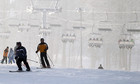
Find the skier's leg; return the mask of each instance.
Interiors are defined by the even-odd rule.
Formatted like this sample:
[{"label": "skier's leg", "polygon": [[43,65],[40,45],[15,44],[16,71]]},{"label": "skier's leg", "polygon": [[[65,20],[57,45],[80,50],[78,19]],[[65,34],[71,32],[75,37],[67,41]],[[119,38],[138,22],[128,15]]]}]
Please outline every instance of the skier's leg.
[{"label": "skier's leg", "polygon": [[6,65],[7,63],[7,57],[5,57]]},{"label": "skier's leg", "polygon": [[3,61],[4,63],[4,60],[7,65],[6,61],[6,57],[3,57]]},{"label": "skier's leg", "polygon": [[11,59],[13,62],[14,63],[15,63],[15,59],[14,61],[15,55],[12,55]]},{"label": "skier's leg", "polygon": [[47,54],[45,54],[44,59],[45,57],[45,61],[46,63],[48,68],[50,68],[50,66],[47,56]]},{"label": "skier's leg", "polygon": [[4,60],[4,56],[1,62],[3,65]]},{"label": "skier's leg", "polygon": [[8,62],[10,65],[11,61],[11,57],[9,57],[9,60]]},{"label": "skier's leg", "polygon": [[12,65],[12,62],[13,58],[11,56],[9,59],[9,65],[11,63]]},{"label": "skier's leg", "polygon": [[30,71],[30,68],[28,63],[26,59],[27,58],[23,59],[23,61],[27,69],[25,70]]},{"label": "skier's leg", "polygon": [[42,53],[40,54],[42,66],[45,67],[46,67],[45,64],[43,57],[44,57],[44,53]]},{"label": "skier's leg", "polygon": [[12,58],[13,63],[15,63],[15,60]]},{"label": "skier's leg", "polygon": [[18,70],[22,70],[21,63],[22,61],[19,57],[16,61],[17,67],[18,65]]}]

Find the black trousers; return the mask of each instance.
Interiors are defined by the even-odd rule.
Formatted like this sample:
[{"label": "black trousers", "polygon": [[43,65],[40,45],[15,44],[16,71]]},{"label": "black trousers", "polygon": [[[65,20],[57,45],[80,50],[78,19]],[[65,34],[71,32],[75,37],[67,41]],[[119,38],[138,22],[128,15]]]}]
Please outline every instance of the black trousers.
[{"label": "black trousers", "polygon": [[26,68],[30,70],[29,64],[28,63],[26,59],[27,58],[18,58],[16,61],[17,67],[18,65],[18,70],[22,70],[21,63],[23,61],[26,67]]},{"label": "black trousers", "polygon": [[[40,52],[41,62],[42,66],[45,67],[46,67],[45,63],[46,61],[47,66],[50,66],[49,62],[47,58],[47,53],[46,52],[42,52],[41,54]],[[45,61],[45,62],[44,63],[44,61]]]},{"label": "black trousers", "polygon": [[3,58],[1,62],[3,65],[4,61],[5,61],[7,65],[7,57],[2,56],[4,57]]}]

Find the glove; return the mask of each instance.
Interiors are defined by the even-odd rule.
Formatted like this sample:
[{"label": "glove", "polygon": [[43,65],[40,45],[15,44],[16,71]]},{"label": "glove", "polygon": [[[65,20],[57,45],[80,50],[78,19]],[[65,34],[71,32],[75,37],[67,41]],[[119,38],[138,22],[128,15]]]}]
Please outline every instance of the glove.
[{"label": "glove", "polygon": [[35,52],[38,53],[38,51]]},{"label": "glove", "polygon": [[17,57],[16,55],[15,59],[19,58]]},{"label": "glove", "polygon": [[45,53],[47,50],[48,49],[44,49]]}]

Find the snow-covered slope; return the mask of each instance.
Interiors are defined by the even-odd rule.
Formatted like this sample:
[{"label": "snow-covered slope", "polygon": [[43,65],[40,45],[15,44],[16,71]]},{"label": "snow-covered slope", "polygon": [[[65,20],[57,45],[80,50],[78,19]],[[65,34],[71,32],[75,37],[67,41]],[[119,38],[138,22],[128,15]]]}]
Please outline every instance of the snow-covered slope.
[{"label": "snow-covered slope", "polygon": [[76,69],[60,69],[56,68],[48,69],[37,69],[34,67],[32,67],[32,72],[20,72],[10,73],[9,70],[17,70],[17,69],[16,65],[5,65],[0,64],[0,84],[140,84],[140,72],[132,72],[116,71],[100,70]]}]

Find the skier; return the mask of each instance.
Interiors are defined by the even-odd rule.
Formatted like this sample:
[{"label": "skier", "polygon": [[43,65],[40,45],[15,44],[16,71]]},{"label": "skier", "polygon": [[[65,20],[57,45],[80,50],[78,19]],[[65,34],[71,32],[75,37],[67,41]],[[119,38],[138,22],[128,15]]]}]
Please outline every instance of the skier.
[{"label": "skier", "polygon": [[[40,52],[40,56],[41,60],[42,68],[51,68],[49,62],[47,58],[47,53],[48,47],[47,43],[44,42],[44,38],[42,38],[40,39],[41,43],[38,45],[36,53],[38,53],[39,50]],[[46,61],[47,67],[45,64]],[[45,61],[45,62],[44,63],[44,61]]]},{"label": "skier", "polygon": [[3,65],[4,60],[5,61],[7,65],[7,59],[8,51],[9,47],[7,46],[8,47],[4,50],[3,57],[3,58],[1,62]]},{"label": "skier", "polygon": [[101,65],[97,68],[99,69],[103,69],[102,65],[100,64]]},{"label": "skier", "polygon": [[21,42],[17,42],[16,46],[17,44],[16,52],[16,56],[15,56],[17,67],[18,65],[18,71],[22,71],[21,62],[23,61],[27,69],[26,70],[26,71],[30,71],[30,68],[28,63],[27,60],[26,50],[25,47],[22,46]]},{"label": "skier", "polygon": [[8,56],[9,60],[9,63],[13,64],[12,63],[13,60],[13,63],[15,63],[14,58],[15,57],[14,52],[12,48],[10,48],[10,51]]}]

